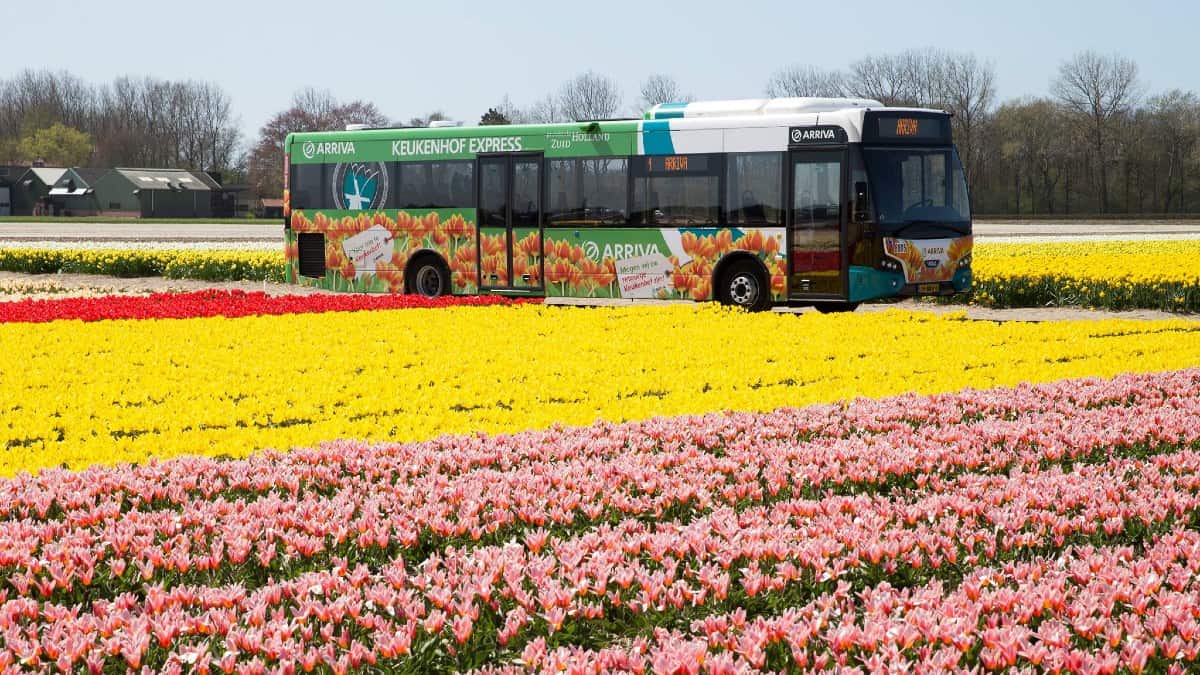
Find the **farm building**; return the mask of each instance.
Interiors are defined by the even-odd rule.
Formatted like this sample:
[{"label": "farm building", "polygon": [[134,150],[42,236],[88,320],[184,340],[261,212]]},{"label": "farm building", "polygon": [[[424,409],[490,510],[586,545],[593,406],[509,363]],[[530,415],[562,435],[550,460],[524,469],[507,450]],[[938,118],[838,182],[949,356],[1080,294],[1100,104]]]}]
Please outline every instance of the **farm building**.
[{"label": "farm building", "polygon": [[39,167],[7,167],[23,171],[11,186],[11,215],[57,215],[49,198],[49,190],[67,170],[63,168]]},{"label": "farm building", "polygon": [[96,200],[100,208],[106,215],[132,217],[184,218],[212,216],[212,192],[219,186],[209,177],[199,172],[171,169],[115,168],[101,176],[93,186]]},{"label": "farm building", "polygon": [[108,169],[86,168],[69,168],[52,186],[48,194],[55,213],[70,216],[83,216],[98,215],[101,211],[100,206],[96,199],[94,186],[99,179],[108,173]]}]

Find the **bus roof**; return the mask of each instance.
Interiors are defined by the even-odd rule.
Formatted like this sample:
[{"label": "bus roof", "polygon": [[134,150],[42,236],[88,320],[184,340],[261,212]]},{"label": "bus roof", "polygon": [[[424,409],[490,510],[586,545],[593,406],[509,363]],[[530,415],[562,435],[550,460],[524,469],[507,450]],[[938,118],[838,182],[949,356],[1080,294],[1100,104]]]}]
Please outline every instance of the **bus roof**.
[{"label": "bus roof", "polygon": [[788,149],[790,129],[797,127],[837,127],[839,142],[861,142],[864,118],[868,111],[918,112],[945,115],[944,111],[907,108],[888,108],[870,99],[786,98],[663,104],[650,109],[643,120],[612,120],[541,124],[470,126],[448,126],[433,128],[379,128],[290,134],[285,145],[294,162],[366,161],[442,159],[468,159],[480,154],[514,152],[543,152],[548,158],[718,152],[750,152]]}]

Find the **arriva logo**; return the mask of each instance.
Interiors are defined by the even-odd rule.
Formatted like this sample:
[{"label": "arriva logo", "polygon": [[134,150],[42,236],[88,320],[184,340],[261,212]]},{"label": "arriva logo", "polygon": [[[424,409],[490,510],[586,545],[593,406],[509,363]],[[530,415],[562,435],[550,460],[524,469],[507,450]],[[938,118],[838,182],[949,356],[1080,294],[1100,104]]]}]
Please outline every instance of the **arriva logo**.
[{"label": "arriva logo", "polygon": [[335,208],[345,210],[376,210],[384,208],[387,200],[388,188],[388,176],[385,163],[379,162],[365,163],[356,162],[345,164],[339,163],[334,167],[331,185]]},{"label": "arriva logo", "polygon": [[598,244],[594,241],[589,240],[584,242],[583,247],[584,253],[588,258],[597,263],[601,261],[600,250]]},{"label": "arriva logo", "polygon": [[302,147],[302,152],[303,156],[307,159],[313,159],[315,155],[316,151],[314,143],[310,141],[306,141]]}]

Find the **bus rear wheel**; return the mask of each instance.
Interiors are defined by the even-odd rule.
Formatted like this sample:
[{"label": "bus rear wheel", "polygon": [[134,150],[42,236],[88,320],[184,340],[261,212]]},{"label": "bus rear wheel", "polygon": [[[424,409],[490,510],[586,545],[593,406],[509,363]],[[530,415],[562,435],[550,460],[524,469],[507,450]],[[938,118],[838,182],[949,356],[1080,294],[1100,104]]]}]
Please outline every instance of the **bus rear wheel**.
[{"label": "bus rear wheel", "polygon": [[723,304],[740,307],[749,311],[762,311],[770,308],[771,300],[768,280],[760,268],[748,260],[734,261],[722,275],[717,287],[717,299]]},{"label": "bus rear wheel", "polygon": [[449,271],[438,257],[429,255],[419,258],[411,264],[408,276],[408,286],[409,292],[432,298],[446,295],[450,289],[450,276]]}]

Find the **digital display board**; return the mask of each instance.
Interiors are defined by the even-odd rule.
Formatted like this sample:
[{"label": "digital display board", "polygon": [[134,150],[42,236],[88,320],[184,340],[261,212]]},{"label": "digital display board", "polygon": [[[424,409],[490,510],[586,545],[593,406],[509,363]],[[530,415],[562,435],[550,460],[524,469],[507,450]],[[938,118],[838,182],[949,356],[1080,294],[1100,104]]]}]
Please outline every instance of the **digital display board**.
[{"label": "digital display board", "polygon": [[691,155],[659,155],[646,157],[645,172],[653,174],[702,173],[709,172],[709,156],[704,154],[693,154]]},{"label": "digital display board", "polygon": [[951,138],[949,119],[948,115],[936,115],[916,113],[874,113],[865,130],[864,140],[888,142],[931,143],[949,143]]}]

